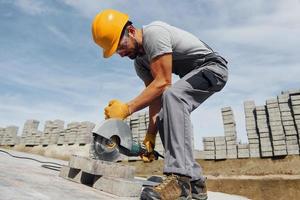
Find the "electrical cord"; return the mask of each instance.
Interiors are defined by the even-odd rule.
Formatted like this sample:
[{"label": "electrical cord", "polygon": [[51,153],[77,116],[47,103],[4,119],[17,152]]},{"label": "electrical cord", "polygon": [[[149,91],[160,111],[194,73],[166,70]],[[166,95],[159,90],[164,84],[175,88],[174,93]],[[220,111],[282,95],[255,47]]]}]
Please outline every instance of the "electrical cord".
[{"label": "electrical cord", "polygon": [[47,162],[38,160],[33,158],[21,156],[17,156],[13,155],[10,153],[6,151],[0,149],[0,152],[7,154],[12,157],[22,159],[32,160],[38,162],[42,164],[41,167],[57,171],[60,171],[60,169],[62,165],[58,163],[52,162]]}]

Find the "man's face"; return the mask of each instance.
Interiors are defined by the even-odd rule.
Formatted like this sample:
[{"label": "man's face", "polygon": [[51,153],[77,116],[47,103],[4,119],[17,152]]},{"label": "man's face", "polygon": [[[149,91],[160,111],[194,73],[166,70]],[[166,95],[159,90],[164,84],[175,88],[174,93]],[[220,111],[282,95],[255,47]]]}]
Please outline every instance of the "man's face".
[{"label": "man's face", "polygon": [[122,57],[126,56],[130,58],[131,59],[135,59],[137,56],[141,54],[139,48],[139,47],[136,41],[133,36],[132,36],[128,34],[128,30],[126,30],[124,35],[123,36],[120,41],[116,52]]}]

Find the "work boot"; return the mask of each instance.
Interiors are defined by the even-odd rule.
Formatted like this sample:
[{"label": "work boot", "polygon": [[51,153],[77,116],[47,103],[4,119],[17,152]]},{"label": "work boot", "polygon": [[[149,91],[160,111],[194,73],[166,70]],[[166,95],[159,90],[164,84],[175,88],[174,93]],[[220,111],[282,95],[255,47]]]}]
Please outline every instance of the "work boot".
[{"label": "work boot", "polygon": [[192,198],[191,191],[190,178],[185,176],[180,176],[172,174],[173,175],[168,175],[166,179],[158,185],[153,187],[147,187],[142,191],[141,196],[141,200],[191,200]]},{"label": "work boot", "polygon": [[190,182],[192,191],[192,195],[193,199],[200,200],[206,200],[208,199],[207,192],[206,182],[206,178],[203,180],[201,179],[193,181]]}]

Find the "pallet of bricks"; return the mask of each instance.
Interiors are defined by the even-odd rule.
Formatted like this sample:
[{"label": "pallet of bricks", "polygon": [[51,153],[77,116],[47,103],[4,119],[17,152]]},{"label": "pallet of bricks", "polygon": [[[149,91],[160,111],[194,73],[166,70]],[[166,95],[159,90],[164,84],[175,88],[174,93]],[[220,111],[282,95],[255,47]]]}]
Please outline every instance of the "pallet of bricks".
[{"label": "pallet of bricks", "polygon": [[281,115],[285,132],[286,136],[287,149],[288,155],[292,155],[299,154],[299,147],[300,119],[300,90],[292,90],[288,91],[282,92],[282,94],[278,96],[279,104],[280,102]]},{"label": "pallet of bricks", "polygon": [[267,99],[266,104],[267,112],[268,116],[268,120],[270,129],[271,139],[273,150],[273,155],[276,156],[283,156],[287,155],[286,146],[286,141],[283,126],[282,124],[280,111],[278,102],[277,98]]},{"label": "pallet of bricks", "polygon": [[245,121],[246,129],[249,145],[249,155],[251,158],[255,158],[260,157],[260,145],[259,134],[257,128],[255,112],[255,102],[253,101],[245,101],[244,104]]},{"label": "pallet of bricks", "polygon": [[41,123],[37,120],[33,120],[34,119],[30,120],[26,120],[26,121],[24,124],[21,138],[21,142],[19,142],[26,145],[24,146],[35,146],[40,145],[40,143],[42,132],[38,130],[39,123]]},{"label": "pallet of bricks", "polygon": [[17,135],[18,129],[18,127],[16,126],[8,126],[5,128],[1,128],[0,126],[0,145],[3,146],[13,146],[19,143],[19,139]]},{"label": "pallet of bricks", "polygon": [[[224,138],[226,144],[225,145],[226,149],[226,157],[229,159],[234,159],[238,158],[237,139],[236,124],[233,111],[231,107],[225,107],[221,109],[222,118],[223,122],[224,132],[225,137]],[[225,152],[217,152],[218,146],[222,145],[223,142],[221,137],[217,137],[219,138],[215,138],[216,144],[216,159],[222,157],[222,153],[225,153]],[[218,157],[217,155],[218,153]]]},{"label": "pallet of bricks", "polygon": [[87,185],[99,190],[121,197],[139,197],[143,186],[145,183],[149,185],[154,184],[154,183],[146,181],[142,181],[134,178],[135,172],[135,168],[132,166],[122,165],[122,164],[104,161],[91,159],[84,157],[77,156],[73,155],[70,160],[68,166],[62,166],[59,176],[68,180]]}]

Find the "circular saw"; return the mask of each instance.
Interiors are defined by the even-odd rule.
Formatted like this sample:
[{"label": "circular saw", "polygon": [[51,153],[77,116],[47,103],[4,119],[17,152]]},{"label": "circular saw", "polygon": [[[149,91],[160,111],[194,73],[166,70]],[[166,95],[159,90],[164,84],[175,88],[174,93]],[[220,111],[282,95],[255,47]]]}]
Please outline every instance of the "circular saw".
[{"label": "circular saw", "polygon": [[[92,132],[93,134],[93,140],[90,151],[91,157],[95,159],[113,162],[117,161],[120,157],[121,154],[131,157],[134,156],[139,156],[147,152],[147,150],[141,146],[137,141],[133,141],[132,133],[129,126],[122,120],[116,119],[108,119],[95,126]],[[159,153],[155,151],[154,154],[156,158],[160,157],[164,158]]]}]

